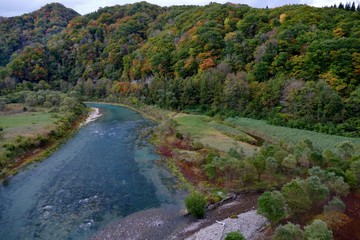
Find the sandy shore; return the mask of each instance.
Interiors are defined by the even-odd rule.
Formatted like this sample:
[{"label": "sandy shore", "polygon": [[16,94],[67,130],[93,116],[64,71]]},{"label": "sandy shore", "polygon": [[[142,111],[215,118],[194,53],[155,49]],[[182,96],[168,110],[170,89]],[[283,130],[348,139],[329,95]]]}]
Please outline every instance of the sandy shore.
[{"label": "sandy shore", "polygon": [[85,121],[80,124],[80,128],[81,127],[89,123],[94,121],[103,115],[100,112],[99,108],[91,108],[91,111],[89,115]]}]

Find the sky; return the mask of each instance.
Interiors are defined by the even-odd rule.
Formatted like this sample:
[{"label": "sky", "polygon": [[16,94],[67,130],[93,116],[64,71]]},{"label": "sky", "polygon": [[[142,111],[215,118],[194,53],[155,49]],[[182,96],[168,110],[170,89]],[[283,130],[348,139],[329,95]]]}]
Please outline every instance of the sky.
[{"label": "sky", "polygon": [[[31,12],[37,10],[48,3],[54,2],[58,2],[69,8],[71,8],[83,15],[97,10],[101,7],[112,6],[117,4],[122,5],[142,1],[140,0],[0,0],[0,16],[6,17],[22,15],[22,14]],[[311,6],[320,7],[341,3],[341,0],[214,0],[148,0],[146,1],[160,6],[181,5],[205,5],[211,2],[225,3],[229,2],[245,4],[249,5],[253,7],[263,8],[267,6],[270,8],[276,7],[288,4],[306,4]],[[344,3],[349,1],[348,0],[343,0]],[[354,1],[359,3],[359,0]]]}]

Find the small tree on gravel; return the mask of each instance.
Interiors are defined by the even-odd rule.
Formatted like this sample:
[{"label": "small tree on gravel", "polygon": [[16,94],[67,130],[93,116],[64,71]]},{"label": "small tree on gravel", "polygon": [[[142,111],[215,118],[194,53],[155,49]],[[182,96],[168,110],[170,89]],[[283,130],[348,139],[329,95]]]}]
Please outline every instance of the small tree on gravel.
[{"label": "small tree on gravel", "polygon": [[318,220],[314,220],[312,223],[304,228],[305,230],[305,236],[307,240],[332,240],[333,238],[332,231],[328,229],[327,225],[324,221]]},{"label": "small tree on gravel", "polygon": [[190,214],[197,218],[201,218],[204,217],[205,213],[206,202],[205,197],[203,194],[196,192],[192,192],[185,200],[185,204],[187,209]]},{"label": "small tree on gravel", "polygon": [[225,238],[225,240],[246,240],[244,236],[239,232],[230,232],[230,234],[229,232]]},{"label": "small tree on gravel", "polygon": [[263,215],[274,225],[278,222],[286,217],[286,202],[282,194],[278,191],[274,191],[272,192],[266,192],[261,195],[258,200],[258,213],[262,214]]},{"label": "small tree on gravel", "polygon": [[277,227],[274,234],[272,238],[272,240],[304,240],[304,233],[301,229],[299,225],[295,225],[291,223],[288,223],[285,225]]}]

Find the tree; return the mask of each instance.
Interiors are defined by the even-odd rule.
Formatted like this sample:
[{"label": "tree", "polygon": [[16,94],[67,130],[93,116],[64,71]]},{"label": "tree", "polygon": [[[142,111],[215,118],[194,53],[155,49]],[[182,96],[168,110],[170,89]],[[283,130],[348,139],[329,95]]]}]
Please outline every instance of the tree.
[{"label": "tree", "polygon": [[273,157],[268,157],[266,160],[266,166],[265,168],[267,173],[272,174],[276,173],[277,167],[278,167],[277,160]]},{"label": "tree", "polygon": [[6,107],[6,103],[4,99],[2,98],[0,98],[0,111],[3,111],[5,108]]},{"label": "tree", "polygon": [[286,200],[287,203],[291,209],[295,214],[297,214],[305,212],[309,210],[311,205],[311,201],[308,194],[306,190],[305,183],[304,181],[297,178],[286,184],[282,187],[281,192]]},{"label": "tree", "polygon": [[311,176],[306,179],[306,189],[309,195],[309,196],[313,203],[314,204],[323,203],[321,202],[325,201],[329,194],[329,190],[327,186],[321,182],[320,178],[316,176]]},{"label": "tree", "polygon": [[354,152],[354,146],[352,142],[347,141],[343,141],[336,145],[336,150],[337,152],[340,156],[342,160],[349,160]]},{"label": "tree", "polygon": [[227,234],[225,238],[225,240],[246,240],[244,236],[239,232],[231,232]]},{"label": "tree", "polygon": [[360,182],[360,160],[358,160],[353,162],[352,162],[350,166],[351,171],[354,173],[357,178],[358,182]]},{"label": "tree", "polygon": [[273,236],[272,240],[304,240],[304,233],[301,229],[299,225],[295,225],[291,223],[288,223],[285,225],[277,227]]},{"label": "tree", "polygon": [[344,197],[348,195],[350,190],[349,184],[345,183],[343,177],[339,176],[336,176],[335,173],[331,172],[329,173],[327,173],[327,177],[326,184],[328,187],[331,193],[333,193],[337,196],[342,196]]},{"label": "tree", "polygon": [[344,212],[345,210],[345,205],[341,199],[337,197],[334,197],[332,200],[327,203],[324,207],[324,213],[335,212]]},{"label": "tree", "polygon": [[311,224],[305,227],[305,238],[308,240],[332,240],[333,238],[332,231],[328,229],[327,224],[324,222],[320,220],[314,220]]},{"label": "tree", "polygon": [[282,163],[282,167],[288,170],[295,170],[297,163],[297,161],[294,155],[293,154],[289,154],[288,156],[283,159]]},{"label": "tree", "polygon": [[278,191],[274,191],[272,192],[266,192],[261,195],[258,199],[258,213],[262,214],[263,215],[274,225],[287,216],[286,207],[285,199],[282,194]]},{"label": "tree", "polygon": [[203,194],[196,192],[192,192],[185,200],[185,204],[187,209],[190,214],[197,218],[201,218],[204,217],[205,213],[206,202],[205,197]]}]

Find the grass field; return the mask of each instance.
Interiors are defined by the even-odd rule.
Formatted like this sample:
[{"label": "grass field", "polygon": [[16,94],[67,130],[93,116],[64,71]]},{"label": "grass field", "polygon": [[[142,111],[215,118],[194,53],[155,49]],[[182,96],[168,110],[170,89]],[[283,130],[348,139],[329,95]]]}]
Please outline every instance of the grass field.
[{"label": "grass field", "polygon": [[29,137],[34,136],[38,134],[43,134],[47,132],[53,128],[55,122],[59,119],[51,113],[45,112],[22,112],[20,113],[14,113],[8,114],[0,113],[0,126],[4,128],[4,129],[0,138],[0,150],[4,143],[14,141],[16,137],[20,135]]},{"label": "grass field", "polygon": [[173,117],[178,125],[177,130],[183,134],[188,134],[195,140],[203,144],[221,151],[228,152],[232,148],[236,149],[238,147],[242,148],[243,152],[247,155],[252,155],[257,147],[248,143],[256,142],[255,139],[236,128],[214,121],[214,119],[206,116],[200,115],[177,114]]},{"label": "grass field", "polygon": [[282,140],[286,142],[295,143],[302,140],[308,139],[312,142],[314,147],[322,150],[327,148],[332,149],[340,142],[345,141],[351,141],[355,146],[358,153],[360,150],[360,138],[351,138],[339,136],[325,134],[311,131],[271,125],[267,124],[265,120],[258,120],[246,118],[227,118],[225,122],[238,127],[245,132],[248,132],[252,134],[263,138],[269,141],[276,142]]}]

